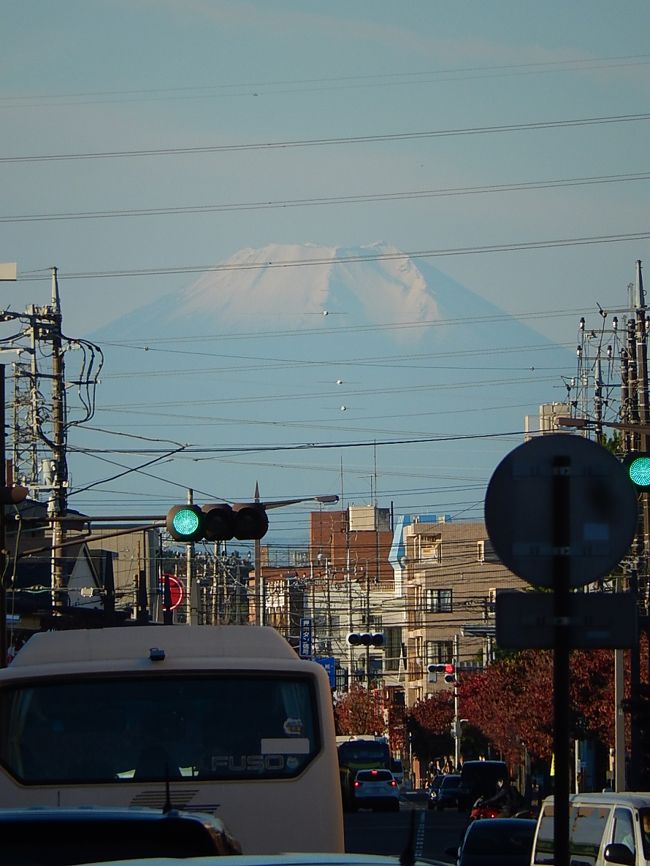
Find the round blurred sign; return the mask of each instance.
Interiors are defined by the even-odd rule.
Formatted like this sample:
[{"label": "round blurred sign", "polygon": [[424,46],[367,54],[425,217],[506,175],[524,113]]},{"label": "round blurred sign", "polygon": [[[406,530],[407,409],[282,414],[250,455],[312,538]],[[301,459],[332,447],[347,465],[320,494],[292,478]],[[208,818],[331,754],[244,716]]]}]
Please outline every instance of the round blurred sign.
[{"label": "round blurred sign", "polygon": [[165,593],[166,583],[168,582],[169,587],[170,601],[169,610],[174,610],[180,606],[184,598],[184,588],[182,583],[175,575],[167,574],[163,574],[162,579],[161,591],[163,595],[163,605],[165,601]]},{"label": "round blurred sign", "polygon": [[[495,469],[488,486],[485,502],[485,519],[488,535],[497,554],[507,568],[530,583],[542,587],[552,587],[557,556],[563,554],[569,557],[569,584],[574,587],[587,584],[609,573],[627,553],[637,528],[638,514],[637,494],[621,462],[608,450],[592,441],[568,433],[537,436],[510,452]],[[555,516],[554,503],[555,486],[559,465],[566,474],[568,502],[562,503],[569,520],[562,530],[568,539],[568,547],[559,552],[556,547],[557,529],[554,525]]]}]

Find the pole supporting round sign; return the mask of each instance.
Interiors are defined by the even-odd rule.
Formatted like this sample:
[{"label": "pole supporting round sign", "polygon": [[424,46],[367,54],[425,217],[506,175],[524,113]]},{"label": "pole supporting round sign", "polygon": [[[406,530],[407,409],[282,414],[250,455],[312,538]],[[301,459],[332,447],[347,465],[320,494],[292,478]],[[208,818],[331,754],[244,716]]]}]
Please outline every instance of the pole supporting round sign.
[{"label": "pole supporting round sign", "polygon": [[[608,574],[625,556],[635,535],[638,522],[637,494],[619,460],[601,445],[576,435],[561,433],[535,437],[512,451],[498,465],[489,482],[485,502],[485,519],[488,535],[497,554],[505,566],[531,584],[541,587],[553,587],[559,557],[566,558],[569,585],[573,587],[584,585]],[[567,515],[558,531],[557,517],[559,513]],[[558,476],[563,475],[562,487],[558,487]],[[560,548],[557,542],[558,536],[564,539]],[[558,503],[558,489],[564,498]]]}]

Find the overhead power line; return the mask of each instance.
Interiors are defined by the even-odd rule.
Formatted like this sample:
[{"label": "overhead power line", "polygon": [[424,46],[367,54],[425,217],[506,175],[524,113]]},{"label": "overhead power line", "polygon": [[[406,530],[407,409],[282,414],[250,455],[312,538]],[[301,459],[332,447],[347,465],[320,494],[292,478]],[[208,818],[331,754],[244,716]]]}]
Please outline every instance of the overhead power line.
[{"label": "overhead power line", "polygon": [[110,159],[132,157],[161,156],[208,153],[217,153],[298,148],[395,141],[406,141],[422,139],[511,132],[581,127],[594,125],[646,121],[650,119],[650,112],[633,114],[576,118],[554,121],[541,121],[518,124],[510,124],[422,131],[308,139],[287,140],[220,145],[209,145],[186,147],[139,149],[128,150],[9,156],[0,158],[0,163],[22,163],[92,159]]},{"label": "overhead power line", "polygon": [[[193,265],[170,267],[154,267],[139,269],[123,269],[111,271],[60,272],[60,277],[67,279],[98,279],[185,274],[196,273],[208,273],[285,268],[324,266],[330,267],[337,264],[373,261],[384,261],[439,257],[501,252],[509,252],[643,240],[650,237],[650,230],[620,234],[602,235],[474,246],[411,251],[399,251],[369,254],[296,260],[286,260],[240,263],[227,263],[216,265]],[[44,273],[28,272],[19,276],[19,282],[40,281],[48,278]]]},{"label": "overhead power line", "polygon": [[[642,53],[629,55],[569,59],[528,63],[462,67],[451,67],[418,71],[373,73],[264,81],[245,81],[215,84],[102,91],[86,91],[8,95],[0,97],[0,107],[37,107],[43,104],[78,105],[99,103],[193,99],[220,96],[257,96],[259,92],[275,94],[300,92],[307,86],[309,91],[356,87],[380,87],[442,82],[469,78],[502,77],[571,71],[586,71],[605,68],[616,68],[648,64],[650,55]],[[241,91],[241,88],[255,88],[255,92]],[[279,87],[292,89],[279,91],[274,89]]]},{"label": "overhead power line", "polygon": [[0,216],[0,223],[14,223],[48,221],[106,219],[130,217],[167,216],[207,213],[311,207],[411,200],[537,190],[649,180],[650,172],[632,173],[544,180],[478,186],[458,187],[351,195],[267,201],[260,201],[160,207],[156,208],[135,208],[95,211],[64,212],[39,214],[24,214]]}]

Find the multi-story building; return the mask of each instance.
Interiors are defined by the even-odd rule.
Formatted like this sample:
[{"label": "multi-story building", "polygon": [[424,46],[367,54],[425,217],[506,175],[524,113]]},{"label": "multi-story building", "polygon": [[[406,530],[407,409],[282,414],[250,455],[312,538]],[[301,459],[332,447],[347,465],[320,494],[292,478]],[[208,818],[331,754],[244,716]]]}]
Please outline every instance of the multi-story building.
[{"label": "multi-story building", "polygon": [[397,561],[402,570],[400,581],[404,601],[406,657],[406,700],[409,707],[444,685],[443,677],[428,671],[428,665],[454,662],[459,676],[466,670],[480,668],[492,660],[495,624],[494,616],[496,592],[500,589],[523,589],[528,585],[502,565],[492,548],[483,521],[451,523],[446,517],[438,519],[429,516],[412,519],[403,519],[401,529],[401,552]]},{"label": "multi-story building", "polygon": [[[278,627],[294,644],[300,620],[310,621],[312,655],[330,659],[338,666],[337,688],[345,689],[352,681],[404,691],[408,707],[444,685],[444,677],[428,672],[428,665],[455,662],[459,677],[492,661],[495,637],[495,601],[497,589],[524,589],[527,585],[502,565],[493,551],[483,521],[454,522],[446,515],[401,516],[393,521],[389,510],[367,505],[342,511],[314,512],[310,519],[310,544],[301,564],[287,568],[264,568],[266,623]],[[382,633],[383,646],[352,646],[348,640],[349,633]]]}]

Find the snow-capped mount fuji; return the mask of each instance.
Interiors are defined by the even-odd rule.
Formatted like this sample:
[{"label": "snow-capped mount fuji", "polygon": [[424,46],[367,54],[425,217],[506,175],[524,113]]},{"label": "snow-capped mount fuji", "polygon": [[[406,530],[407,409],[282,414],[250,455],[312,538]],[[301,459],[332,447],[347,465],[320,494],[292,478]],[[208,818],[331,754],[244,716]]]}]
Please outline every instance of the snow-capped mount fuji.
[{"label": "snow-capped mount fuji", "polygon": [[[194,331],[198,321],[203,328],[258,330],[314,325],[317,317],[332,313],[342,318],[339,324],[369,324],[435,322],[440,318],[434,290],[414,261],[394,246],[380,242],[356,248],[325,247],[314,244],[290,245],[271,244],[259,249],[242,249],[204,274],[195,282],[111,323],[107,330],[114,334],[119,331],[122,338],[143,336],[142,324],[146,321],[146,333],[161,335],[183,328],[183,323],[192,320]],[[395,342],[410,341],[410,336],[393,329],[392,338]]]},{"label": "snow-capped mount fuji", "polygon": [[[413,258],[387,243],[374,243],[366,246],[342,248],[310,244],[274,245],[240,251],[206,271],[192,283],[120,317],[91,336],[104,348],[107,359],[98,399],[98,425],[115,433],[199,446],[181,455],[164,470],[178,484],[231,499],[250,495],[257,480],[266,498],[288,498],[340,490],[343,460],[352,479],[345,495],[367,501],[368,477],[379,472],[375,496],[389,496],[399,514],[401,492],[408,498],[408,509],[451,513],[458,498],[465,503],[468,493],[453,493],[456,482],[476,500],[500,459],[521,440],[525,415],[535,415],[541,403],[565,399],[561,376],[572,372],[573,356],[433,266],[423,257]],[[436,496],[421,503],[412,491],[416,486]]]}]

